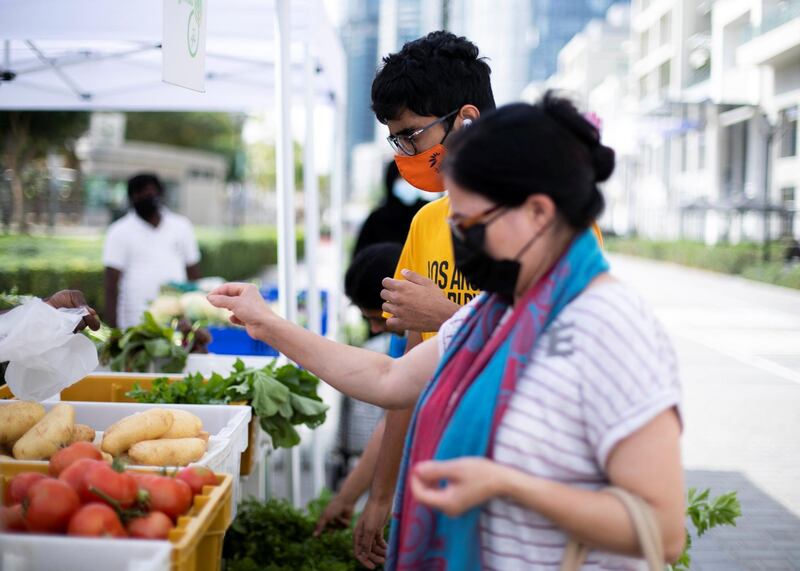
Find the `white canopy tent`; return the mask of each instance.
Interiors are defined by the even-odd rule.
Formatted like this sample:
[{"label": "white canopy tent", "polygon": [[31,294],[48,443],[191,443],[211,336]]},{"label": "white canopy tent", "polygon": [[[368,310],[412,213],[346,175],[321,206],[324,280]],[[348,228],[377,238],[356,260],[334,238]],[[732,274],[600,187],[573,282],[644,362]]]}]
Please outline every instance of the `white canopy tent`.
[{"label": "white canopy tent", "polygon": [[[278,264],[280,303],[283,314],[294,321],[297,314],[295,274],[295,217],[291,118],[292,94],[301,94],[306,113],[306,135],[304,157],[306,207],[314,211],[306,219],[306,259],[309,270],[310,326],[319,332],[321,322],[315,273],[317,245],[319,237],[317,173],[314,164],[314,105],[333,105],[337,124],[331,143],[336,155],[332,170],[332,233],[337,255],[336,276],[341,275],[345,86],[345,61],[341,44],[320,0],[206,0],[203,7],[207,24],[206,93],[199,93],[161,82],[162,0],[0,0],[0,110],[52,110],[185,111],[258,111],[274,107],[277,120],[276,130],[279,252]],[[323,484],[323,460],[319,445],[315,441],[312,465],[316,492]],[[291,460],[292,500],[299,503],[299,452],[294,448]],[[338,283],[331,292],[329,330],[336,335],[340,297]]]}]

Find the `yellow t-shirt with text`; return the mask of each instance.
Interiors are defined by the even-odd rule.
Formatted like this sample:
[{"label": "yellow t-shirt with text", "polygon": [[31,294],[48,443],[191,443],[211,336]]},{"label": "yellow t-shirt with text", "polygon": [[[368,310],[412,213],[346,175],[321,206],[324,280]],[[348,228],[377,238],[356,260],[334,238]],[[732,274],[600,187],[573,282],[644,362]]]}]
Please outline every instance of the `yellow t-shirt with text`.
[{"label": "yellow t-shirt with text", "polygon": [[[445,196],[424,206],[414,217],[395,272],[395,279],[404,279],[400,272],[404,269],[409,269],[432,280],[442,290],[451,301],[464,306],[481,292],[472,288],[461,272],[457,270],[455,264],[450,229],[446,219],[450,213],[450,198]],[[422,332],[422,339],[426,340],[436,335],[436,332]]]}]

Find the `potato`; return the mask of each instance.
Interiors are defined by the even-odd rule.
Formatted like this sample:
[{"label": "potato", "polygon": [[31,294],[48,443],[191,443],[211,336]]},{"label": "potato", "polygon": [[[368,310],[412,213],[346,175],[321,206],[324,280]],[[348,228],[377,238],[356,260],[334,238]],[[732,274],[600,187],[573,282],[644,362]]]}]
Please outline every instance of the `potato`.
[{"label": "potato", "polygon": [[206,444],[201,438],[182,438],[180,439],[164,439],[143,441],[135,444],[129,449],[128,453],[135,464],[158,466],[185,466],[202,458],[206,451]]},{"label": "potato", "polygon": [[110,464],[112,464],[114,459],[111,455],[105,452],[102,451],[100,452],[104,461]]},{"label": "potato", "polygon": [[72,435],[69,444],[81,441],[90,442],[90,443],[94,442],[96,435],[96,431],[87,425],[79,424],[75,424],[72,429]]},{"label": "potato", "polygon": [[209,440],[210,435],[209,433],[205,431],[201,431],[197,436],[197,438],[199,438],[203,440],[207,444]]},{"label": "potato", "polygon": [[193,414],[183,410],[175,409],[168,409],[173,417],[173,422],[171,428],[159,438],[167,439],[186,438],[198,436],[202,430],[202,422],[200,418]]},{"label": "potato", "polygon": [[13,456],[19,460],[37,460],[48,459],[60,448],[68,443],[72,435],[72,428],[74,424],[75,410],[70,404],[58,403],[44,417],[29,430],[13,445]]},{"label": "potato", "polygon": [[110,426],[104,433],[101,446],[102,450],[114,456],[118,456],[130,448],[135,443],[159,438],[169,430],[173,422],[173,415],[166,409],[153,408],[124,418]]},{"label": "potato", "polygon": [[45,416],[45,409],[41,404],[33,402],[21,401],[6,405],[0,407],[0,444],[6,444],[10,445],[21,437]]}]

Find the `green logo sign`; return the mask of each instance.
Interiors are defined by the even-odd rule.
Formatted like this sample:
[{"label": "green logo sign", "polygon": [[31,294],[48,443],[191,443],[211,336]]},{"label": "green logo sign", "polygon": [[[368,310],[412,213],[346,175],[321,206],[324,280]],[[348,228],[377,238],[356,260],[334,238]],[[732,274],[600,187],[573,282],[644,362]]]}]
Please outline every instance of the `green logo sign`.
[{"label": "green logo sign", "polygon": [[189,53],[192,58],[196,57],[199,48],[200,38],[200,28],[202,20],[202,8],[203,0],[178,0],[179,3],[187,3],[191,8],[188,18],[187,27],[187,48]]}]

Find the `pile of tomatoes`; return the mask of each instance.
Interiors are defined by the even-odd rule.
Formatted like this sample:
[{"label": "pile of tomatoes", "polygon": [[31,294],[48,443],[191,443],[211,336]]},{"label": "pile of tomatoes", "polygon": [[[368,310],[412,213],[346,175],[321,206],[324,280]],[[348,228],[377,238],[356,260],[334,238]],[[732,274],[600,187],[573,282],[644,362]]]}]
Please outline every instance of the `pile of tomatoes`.
[{"label": "pile of tomatoes", "polygon": [[122,465],[106,463],[94,444],[79,442],[57,452],[49,461],[49,475],[36,472],[24,472],[15,476],[9,481],[5,491],[4,504],[0,509],[0,531],[60,534],[88,537],[166,539],[178,518],[190,511],[194,495],[202,493],[204,485],[217,485],[217,477],[207,468],[194,466],[183,469],[173,476],[162,476],[155,473],[127,472]]}]

